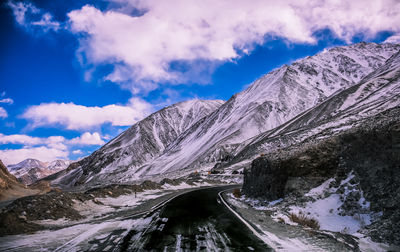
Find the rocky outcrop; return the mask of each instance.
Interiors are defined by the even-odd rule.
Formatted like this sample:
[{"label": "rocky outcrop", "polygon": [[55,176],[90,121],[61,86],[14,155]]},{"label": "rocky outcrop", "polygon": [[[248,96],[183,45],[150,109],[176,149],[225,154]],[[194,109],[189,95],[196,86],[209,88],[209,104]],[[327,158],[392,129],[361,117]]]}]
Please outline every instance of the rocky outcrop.
[{"label": "rocky outcrop", "polygon": [[[383,241],[400,245],[400,108],[398,107],[368,119],[368,123],[347,131],[334,137],[321,140],[312,139],[289,148],[260,157],[254,160],[250,170],[245,172],[243,191],[247,196],[264,198],[270,200],[291,196],[300,196],[330,178],[336,178],[330,186],[339,188],[336,191],[344,193],[345,188],[340,188],[340,183],[351,171],[355,175],[350,184],[363,190],[365,199],[370,202],[370,210],[376,213],[381,212],[382,216],[363,231],[369,233],[375,241]],[[357,213],[357,203],[361,197],[357,190],[351,190],[355,192],[347,194],[341,209],[347,213]]]}]

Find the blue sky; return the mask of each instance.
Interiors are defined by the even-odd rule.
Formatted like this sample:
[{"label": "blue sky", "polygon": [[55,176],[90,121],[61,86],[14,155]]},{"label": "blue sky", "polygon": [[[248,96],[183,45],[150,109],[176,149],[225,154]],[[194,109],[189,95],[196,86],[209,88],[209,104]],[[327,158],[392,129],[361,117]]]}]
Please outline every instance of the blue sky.
[{"label": "blue sky", "polygon": [[7,164],[16,163],[28,157],[49,161],[58,158],[73,160],[87,155],[145,116],[165,106],[184,100],[196,98],[226,100],[262,75],[275,68],[306,56],[316,54],[325,48],[362,41],[379,42],[387,40],[398,41],[400,6],[394,1],[319,1],[307,3],[300,1],[284,1],[278,4],[271,1],[230,1],[222,0],[217,4],[207,1],[156,0],[144,1],[35,1],[5,1],[0,7],[0,134],[0,158]]}]

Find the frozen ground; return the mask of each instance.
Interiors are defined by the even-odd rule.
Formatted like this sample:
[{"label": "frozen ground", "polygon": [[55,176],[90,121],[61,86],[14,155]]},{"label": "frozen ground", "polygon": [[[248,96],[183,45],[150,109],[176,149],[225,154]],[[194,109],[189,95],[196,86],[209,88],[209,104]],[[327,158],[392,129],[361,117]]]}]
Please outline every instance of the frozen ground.
[{"label": "frozen ground", "polygon": [[[365,237],[362,233],[362,229],[367,225],[375,218],[379,218],[379,213],[375,213],[369,210],[369,204],[363,196],[363,194],[352,180],[354,176],[351,172],[347,177],[341,181],[337,187],[332,186],[333,179],[329,179],[317,187],[310,190],[301,200],[285,199],[281,199],[271,202],[267,202],[244,197],[237,198],[231,193],[224,194],[228,203],[245,219],[260,230],[259,232],[276,245],[275,250],[280,251],[292,251],[296,247],[296,251],[352,251],[358,248],[362,251],[386,251],[390,250],[397,251],[398,248],[385,244],[373,242],[369,237]],[[303,227],[292,221],[289,216],[293,213],[296,214],[303,214],[318,221],[320,225],[320,230],[314,230],[310,228]],[[360,194],[359,200],[355,202],[358,206],[356,213],[349,211],[344,211],[342,205],[356,192]]]},{"label": "frozen ground", "polygon": [[183,182],[176,186],[165,184],[161,190],[151,190],[115,197],[109,196],[101,198],[100,197],[82,202],[76,200],[73,207],[85,218],[74,222],[64,218],[56,220],[47,220],[35,221],[35,223],[43,225],[48,229],[31,234],[15,235],[0,237],[0,251],[91,251],[96,250],[107,251],[111,251],[122,242],[120,238],[125,236],[132,226],[139,228],[147,225],[150,219],[146,218],[145,214],[164,202],[180,194],[202,187],[207,187],[211,185],[207,183],[196,183],[192,185]]}]

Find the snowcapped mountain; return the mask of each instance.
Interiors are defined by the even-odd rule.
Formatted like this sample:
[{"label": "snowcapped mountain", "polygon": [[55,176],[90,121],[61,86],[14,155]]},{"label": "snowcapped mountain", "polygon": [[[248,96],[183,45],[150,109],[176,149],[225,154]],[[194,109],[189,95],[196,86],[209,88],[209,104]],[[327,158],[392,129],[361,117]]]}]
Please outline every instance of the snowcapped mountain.
[{"label": "snowcapped mountain", "polygon": [[48,163],[46,168],[54,173],[62,170],[68,167],[68,165],[72,162],[68,160],[55,160]]},{"label": "snowcapped mountain", "polygon": [[397,52],[383,65],[368,75],[357,84],[332,96],[324,102],[280,126],[257,136],[247,143],[240,153],[239,153],[231,163],[235,163],[245,159],[250,159],[264,152],[268,152],[302,142],[308,139],[320,139],[333,136],[345,130],[348,130],[362,124],[368,125],[372,124],[372,118],[379,113],[400,106],[400,52]]},{"label": "snowcapped mountain", "polygon": [[40,161],[35,159],[26,159],[21,162],[17,164],[12,165],[8,165],[7,169],[8,168],[10,172],[26,172],[33,168],[37,168],[36,167],[40,168],[44,168],[46,167],[46,163]]},{"label": "snowcapped mountain", "polygon": [[27,159],[17,164],[11,165],[7,167],[14,176],[18,178],[18,180],[27,185],[31,184],[42,178],[67,168],[71,161],[63,160],[56,160],[48,163],[46,162],[42,162],[38,160],[34,159]]},{"label": "snowcapped mountain", "polygon": [[[390,44],[359,43],[353,45],[333,48],[313,56],[298,60],[290,65],[285,65],[272,71],[254,82],[245,90],[235,95],[224,104],[220,101],[202,101],[197,110],[192,108],[193,102],[177,104],[155,113],[137,124],[80,162],[78,167],[54,181],[57,185],[77,185],[86,183],[127,182],[142,178],[157,178],[183,175],[198,169],[210,169],[218,162],[230,160],[247,146],[271,130],[294,120],[297,116],[329,99],[344,90],[351,88],[379,68],[378,73],[389,58],[400,50],[400,45]],[[367,87],[363,96],[370,95]],[[207,104],[207,109],[201,108]]]},{"label": "snowcapped mountain", "polygon": [[205,117],[214,111],[224,103],[220,100],[210,100],[208,101],[196,99],[179,103],[165,108],[149,116],[136,124],[115,138],[88,157],[78,162],[78,168],[73,170],[65,176],[57,180],[62,184],[78,184],[88,182],[90,178],[96,177],[99,181],[128,173],[138,167],[155,158],[165,151],[167,147],[181,135],[185,131],[196,123],[200,123]]},{"label": "snowcapped mountain", "polygon": [[183,134],[170,146],[168,151],[136,172],[143,176],[180,170],[186,168],[190,170],[213,166],[216,162],[227,160],[238,152],[243,142],[259,134],[276,127],[320,103],[339,91],[352,86],[373,71],[384,64],[386,60],[400,49],[400,45],[365,43],[360,43],[355,45],[333,48],[316,55],[299,60],[289,66],[285,65],[273,71],[256,81],[245,90],[235,95],[211,115],[201,124],[196,125]]}]

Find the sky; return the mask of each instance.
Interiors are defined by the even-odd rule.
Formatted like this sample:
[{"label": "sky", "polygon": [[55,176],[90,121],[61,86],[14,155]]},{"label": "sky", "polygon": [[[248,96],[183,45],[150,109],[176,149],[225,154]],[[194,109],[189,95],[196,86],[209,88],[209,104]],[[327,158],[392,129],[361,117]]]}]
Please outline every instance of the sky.
[{"label": "sky", "polygon": [[268,0],[201,0],[100,0],[94,1],[45,0],[17,1],[1,1],[0,13],[0,158],[6,165],[20,162],[27,158],[35,158],[45,162],[60,159],[76,160],[88,155],[125,130],[150,114],[166,106],[189,99],[228,99],[234,94],[243,90],[255,80],[273,69],[303,57],[315,54],[326,48],[365,41],[378,43],[385,42],[398,43],[400,39],[400,1],[388,0],[313,0],[309,1],[295,0],[272,1]]}]

